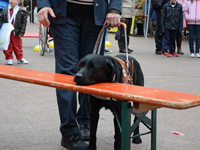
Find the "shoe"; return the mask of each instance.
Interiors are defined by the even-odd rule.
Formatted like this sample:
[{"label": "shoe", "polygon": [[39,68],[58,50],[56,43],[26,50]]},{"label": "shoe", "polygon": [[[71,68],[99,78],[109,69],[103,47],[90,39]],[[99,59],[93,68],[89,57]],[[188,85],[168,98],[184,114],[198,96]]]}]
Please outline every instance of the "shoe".
[{"label": "shoe", "polygon": [[200,54],[198,53],[196,53],[196,57],[199,58],[200,58]]},{"label": "shoe", "polygon": [[[120,53],[126,53],[126,50],[124,48],[123,50],[119,50]],[[128,53],[129,55],[132,51],[128,49]]]},{"label": "shoe", "polygon": [[173,56],[178,57],[180,56],[175,52],[170,54]]},{"label": "shoe", "polygon": [[87,141],[89,141],[90,135],[90,126],[88,125],[82,125],[82,124],[78,127],[80,128],[80,132],[82,140]]},{"label": "shoe", "polygon": [[157,51],[154,53],[160,55],[162,52],[161,51]]},{"label": "shoe", "polygon": [[169,57],[173,56],[169,53],[165,52],[166,53],[162,53],[162,56]]},{"label": "shoe", "polygon": [[23,58],[19,60],[17,60],[18,65],[19,64],[28,64],[28,61]]},{"label": "shoe", "polygon": [[128,48],[128,51],[133,52],[134,50]]},{"label": "shoe", "polygon": [[63,146],[63,147],[68,149],[69,150],[87,150],[88,148],[88,144],[85,143],[81,138],[80,134],[73,134],[68,136],[62,137],[61,142],[61,146]]},{"label": "shoe", "polygon": [[7,61],[7,65],[13,65],[13,60],[12,59],[8,59]]},{"label": "shoe", "polygon": [[194,53],[191,53],[190,56],[191,58],[195,58],[195,57]]},{"label": "shoe", "polygon": [[184,55],[184,52],[180,49],[181,50],[177,50],[177,53],[183,55]]},{"label": "shoe", "polygon": [[109,54],[112,53],[112,50],[109,50],[105,49],[104,52]]}]

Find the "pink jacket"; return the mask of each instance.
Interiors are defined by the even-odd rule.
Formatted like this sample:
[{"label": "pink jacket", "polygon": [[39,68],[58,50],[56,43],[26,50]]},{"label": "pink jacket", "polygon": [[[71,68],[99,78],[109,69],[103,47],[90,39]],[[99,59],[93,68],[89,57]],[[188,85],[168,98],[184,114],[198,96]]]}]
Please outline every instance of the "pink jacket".
[{"label": "pink jacket", "polygon": [[[184,12],[185,3],[188,1],[186,0],[175,0],[182,5],[183,10]],[[183,16],[183,28],[187,27],[186,26],[186,21],[184,15]]]},{"label": "pink jacket", "polygon": [[186,23],[191,24],[196,24],[200,25],[200,0],[193,0],[193,3],[190,2],[192,1],[187,1],[184,8],[184,12],[185,18],[188,22]]}]

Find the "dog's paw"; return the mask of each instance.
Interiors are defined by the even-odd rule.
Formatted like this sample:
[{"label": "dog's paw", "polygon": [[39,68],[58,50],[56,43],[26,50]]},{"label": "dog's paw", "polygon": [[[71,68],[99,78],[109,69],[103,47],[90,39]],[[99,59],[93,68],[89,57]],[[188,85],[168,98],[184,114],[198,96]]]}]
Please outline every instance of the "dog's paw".
[{"label": "dog's paw", "polygon": [[142,143],[142,139],[140,137],[136,137],[132,139],[132,143],[137,144],[138,144]]}]

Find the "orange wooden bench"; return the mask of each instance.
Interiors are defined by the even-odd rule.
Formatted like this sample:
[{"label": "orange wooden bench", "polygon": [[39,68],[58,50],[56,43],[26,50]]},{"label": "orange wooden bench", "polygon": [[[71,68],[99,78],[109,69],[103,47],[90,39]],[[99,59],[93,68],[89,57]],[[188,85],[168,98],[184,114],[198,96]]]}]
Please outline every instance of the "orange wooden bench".
[{"label": "orange wooden bench", "polygon": [[3,78],[36,84],[57,88],[73,91],[102,96],[123,100],[122,107],[122,121],[121,125],[122,129],[122,150],[130,150],[130,138],[131,134],[130,129],[132,130],[136,127],[134,126],[127,128],[127,126],[131,126],[131,119],[132,107],[130,106],[130,102],[133,102],[133,109],[138,118],[142,118],[138,112],[145,112],[152,109],[152,114],[150,123],[146,123],[152,127],[151,134],[152,134],[151,143],[151,149],[154,150],[156,149],[156,108],[165,107],[175,109],[185,109],[200,106],[200,95],[196,95],[164,90],[157,89],[153,88],[143,87],[118,83],[100,83],[92,85],[82,86],[77,85],[73,80],[73,76],[59,74],[47,72],[21,68],[13,67],[4,65],[0,65],[0,77]]}]

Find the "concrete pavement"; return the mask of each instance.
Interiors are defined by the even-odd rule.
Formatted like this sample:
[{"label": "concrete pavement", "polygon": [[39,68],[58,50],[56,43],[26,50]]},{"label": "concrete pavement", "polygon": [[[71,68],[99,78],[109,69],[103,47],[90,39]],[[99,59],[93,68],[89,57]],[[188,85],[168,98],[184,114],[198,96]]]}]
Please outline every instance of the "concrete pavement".
[{"label": "concrete pavement", "polygon": [[[61,135],[59,131],[59,116],[57,107],[55,89],[47,87],[14,81],[4,79],[0,78],[0,95],[1,99],[0,108],[0,150],[65,150],[60,145]],[[163,89],[200,95],[200,59],[189,57],[189,52],[188,39],[183,40],[182,48],[185,54],[177,58],[166,58],[159,55],[155,55],[155,49],[154,38],[145,39],[142,37],[131,37],[129,47],[135,51],[129,55],[136,57],[135,58],[140,62],[145,78],[145,86],[150,87]],[[199,150],[200,132],[199,126],[200,122],[200,111],[199,107],[183,110],[175,110],[164,108],[157,109],[157,150]],[[54,53],[45,54],[44,56],[40,56],[38,53],[33,51],[33,49],[38,43],[38,38],[23,38],[23,42],[24,58],[30,61],[28,65],[17,64],[15,59],[13,66],[45,71],[54,72]],[[109,110],[102,109],[97,135],[98,137],[98,150],[113,150],[113,137],[114,133],[113,124],[113,117]],[[142,136],[143,143],[138,145],[131,144],[132,150],[150,150],[150,135]],[[108,39],[112,44],[112,47],[107,48],[113,50],[112,56],[118,54],[118,48],[117,41],[114,40],[114,34],[109,34]],[[36,19],[35,24],[28,23],[27,28],[27,32],[38,32],[39,24]],[[6,64],[2,51],[0,54],[0,64]],[[184,136],[180,136],[172,134],[171,131],[179,131],[185,134]],[[141,124],[140,130],[143,132],[148,130]]]}]

